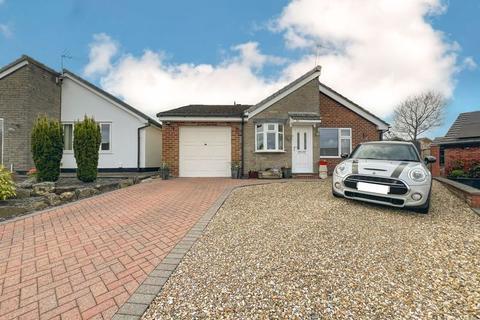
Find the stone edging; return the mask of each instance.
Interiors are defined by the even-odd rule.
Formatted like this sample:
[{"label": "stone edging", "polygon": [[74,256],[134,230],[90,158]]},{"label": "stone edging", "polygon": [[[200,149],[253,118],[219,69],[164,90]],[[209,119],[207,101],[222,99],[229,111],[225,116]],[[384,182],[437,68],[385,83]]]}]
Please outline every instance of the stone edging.
[{"label": "stone edging", "polygon": [[477,213],[480,208],[480,190],[464,184],[446,178],[440,177],[434,177],[434,179],[442,183],[446,187],[453,193],[457,196],[463,200],[473,209],[477,209]]},{"label": "stone edging", "polygon": [[[267,180],[262,182],[228,187],[219,197],[214,203],[185,235],[147,277],[144,281],[120,308],[113,317],[114,320],[137,320],[141,318],[148,309],[153,301],[161,291],[166,282],[196,241],[200,238],[206,228],[217,212],[224,203],[233,190],[238,188],[276,183],[284,183],[293,180],[290,179],[286,180]],[[298,182],[302,182],[301,180],[297,180]]]},{"label": "stone edging", "polygon": [[193,245],[199,238],[209,223],[231,193],[237,187],[228,187],[215,202],[175,246],[162,261],[147,277],[144,281],[120,308],[112,319],[119,320],[127,320],[140,319],[142,316],[159,293],[170,276]]}]

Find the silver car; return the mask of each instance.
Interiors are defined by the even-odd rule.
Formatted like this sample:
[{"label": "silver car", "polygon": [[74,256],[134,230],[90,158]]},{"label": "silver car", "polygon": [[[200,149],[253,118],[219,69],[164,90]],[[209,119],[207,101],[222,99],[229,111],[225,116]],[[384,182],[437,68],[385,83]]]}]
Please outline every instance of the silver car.
[{"label": "silver car", "polygon": [[432,181],[431,173],[425,165],[436,161],[435,157],[427,157],[422,161],[414,144],[409,142],[378,141],[363,143],[357,146],[351,155],[343,154],[344,161],[337,165],[333,173],[332,192],[334,196],[347,198],[396,207],[403,207],[427,214],[429,210]]}]

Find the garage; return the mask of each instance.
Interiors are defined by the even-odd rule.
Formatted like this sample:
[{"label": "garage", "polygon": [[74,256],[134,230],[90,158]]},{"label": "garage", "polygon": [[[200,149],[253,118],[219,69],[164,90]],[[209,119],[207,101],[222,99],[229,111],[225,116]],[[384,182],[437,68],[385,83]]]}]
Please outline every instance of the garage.
[{"label": "garage", "polygon": [[231,160],[231,127],[184,126],[179,128],[179,177],[228,177],[232,174],[230,172]]}]

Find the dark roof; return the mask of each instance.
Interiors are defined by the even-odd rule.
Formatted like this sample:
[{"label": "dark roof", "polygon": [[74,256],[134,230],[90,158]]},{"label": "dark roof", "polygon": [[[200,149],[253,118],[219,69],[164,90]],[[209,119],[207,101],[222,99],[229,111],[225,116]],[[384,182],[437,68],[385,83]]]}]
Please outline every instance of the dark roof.
[{"label": "dark roof", "polygon": [[355,106],[368,114],[376,119],[381,122],[388,127],[390,127],[390,124],[386,122],[382,119],[378,117],[366,109],[362,107],[348,98],[338,92],[330,87],[321,82],[319,84],[325,88],[333,92],[337,95],[344,99]]},{"label": "dark roof", "polygon": [[321,119],[320,114],[313,112],[288,112],[289,117],[290,117],[295,120],[319,120]]},{"label": "dark roof", "polygon": [[10,63],[0,69],[0,73],[1,73],[18,64],[24,61],[27,61],[32,64],[56,76],[60,75],[60,73],[52,69],[40,62],[34,59],[27,55],[22,55],[21,57]]},{"label": "dark roof", "polygon": [[448,131],[444,137],[436,138],[434,141],[435,144],[442,144],[463,143],[480,142],[480,111],[475,111],[473,112],[468,112],[459,114],[459,115]]},{"label": "dark roof", "polygon": [[194,105],[190,105],[184,106],[174,109],[158,113],[156,117],[168,117],[172,116],[187,117],[241,117],[244,111],[251,107],[251,105],[243,105],[239,104],[231,105],[204,105],[196,104]]},{"label": "dark roof", "polygon": [[258,103],[250,107],[248,110],[249,113],[254,111],[259,108],[267,102],[271,100],[289,90],[296,85],[309,77],[314,74],[321,71],[321,66],[317,66],[312,69],[303,75],[287,85],[266,98],[261,101]]},{"label": "dark roof", "polygon": [[133,107],[116,97],[100,88],[84,79],[70,71],[64,68],[64,73],[70,76],[83,84],[96,91],[124,107],[125,108],[148,121],[148,123],[152,124],[156,126],[161,127],[160,123],[139,110]]}]

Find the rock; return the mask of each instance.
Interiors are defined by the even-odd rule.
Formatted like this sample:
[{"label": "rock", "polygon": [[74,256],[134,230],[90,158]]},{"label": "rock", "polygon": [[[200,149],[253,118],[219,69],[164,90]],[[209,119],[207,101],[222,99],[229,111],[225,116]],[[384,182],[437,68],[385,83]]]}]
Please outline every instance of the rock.
[{"label": "rock", "polygon": [[32,211],[36,211],[44,209],[48,207],[48,205],[45,199],[37,199],[39,200],[35,200],[30,203],[30,207]]},{"label": "rock", "polygon": [[31,189],[32,187],[36,182],[36,178],[35,177],[31,177],[17,184],[17,187],[22,188]]},{"label": "rock", "polygon": [[122,180],[119,184],[119,188],[123,188],[133,185],[134,183],[133,179],[125,179],[127,180]]},{"label": "rock", "polygon": [[56,186],[55,188],[55,192],[57,195],[61,195],[62,193],[71,192],[75,192],[75,190],[79,187],[77,186],[72,185],[70,186]]},{"label": "rock", "polygon": [[99,193],[99,192],[97,189],[93,188],[80,188],[82,189],[77,189],[76,192],[75,192],[78,199],[81,199],[90,197]]},{"label": "rock", "polygon": [[113,183],[103,184],[98,184],[96,185],[96,189],[98,189],[100,193],[108,192],[111,191],[115,190],[119,188],[119,184],[115,182],[111,182]]},{"label": "rock", "polygon": [[76,196],[75,192],[67,191],[69,192],[64,192],[59,196],[61,201],[64,202],[69,202],[73,200],[74,200],[75,196]]},{"label": "rock", "polygon": [[16,199],[22,199],[30,197],[32,192],[30,189],[18,188],[15,190],[16,194]]},{"label": "rock", "polygon": [[55,183],[53,182],[40,182],[42,183],[37,183],[32,186],[33,190],[33,194],[38,195],[45,195],[45,194],[54,192],[55,188]]},{"label": "rock", "polygon": [[61,202],[61,200],[59,196],[54,193],[49,193],[44,195],[47,201],[47,203],[51,206],[56,206],[60,204]]}]

